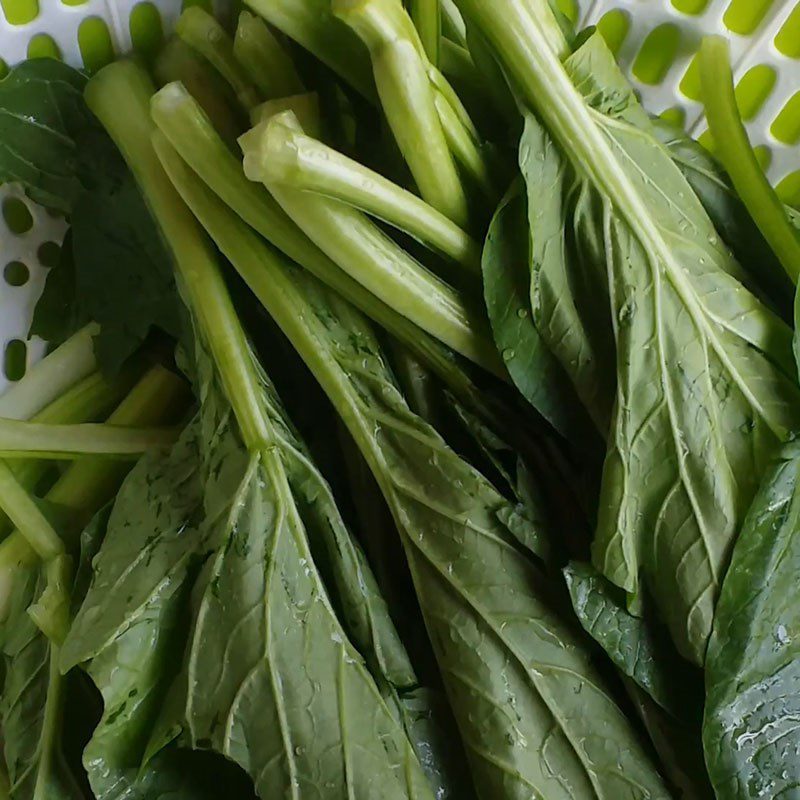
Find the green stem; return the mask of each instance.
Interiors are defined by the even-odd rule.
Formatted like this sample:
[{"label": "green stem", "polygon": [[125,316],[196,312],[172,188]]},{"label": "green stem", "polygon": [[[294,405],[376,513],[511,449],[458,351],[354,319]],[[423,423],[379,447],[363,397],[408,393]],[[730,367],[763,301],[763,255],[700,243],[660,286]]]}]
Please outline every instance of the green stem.
[{"label": "green stem", "polygon": [[376,93],[371,71],[368,51],[347,26],[333,16],[330,0],[244,0],[253,11],[308,51],[339,75],[370,101],[375,101]]},{"label": "green stem", "polygon": [[127,458],[136,457],[150,449],[170,446],[176,440],[176,431],[169,429],[148,428],[134,429],[121,429],[105,424],[86,423],[70,425],[46,424],[0,419],[0,458],[47,458],[61,460],[69,460],[77,456],[92,455],[116,458]]},{"label": "green stem", "polygon": [[154,76],[161,86],[178,80],[198,101],[218,132],[229,146],[235,147],[236,138],[241,134],[245,126],[242,112],[228,85],[214,69],[191,47],[179,38],[172,38],[162,49],[156,59],[153,70]]},{"label": "green stem", "polygon": [[251,122],[253,126],[266,122],[271,118],[287,111],[293,112],[300,122],[304,130],[308,131],[310,135],[316,138],[321,138],[321,121],[319,97],[316,93],[305,93],[273,100],[269,100],[256,106],[251,112]]},{"label": "green stem", "polygon": [[70,387],[97,369],[97,363],[94,352],[93,338],[99,331],[99,326],[91,324],[72,336],[59,347],[31,368],[21,380],[6,391],[0,397],[0,417],[11,419],[28,420],[63,394]]},{"label": "green stem", "polygon": [[259,90],[263,97],[269,100],[301,94],[306,91],[290,57],[276,37],[262,20],[243,10],[239,17],[233,44],[233,55],[250,80]]},{"label": "green stem", "polygon": [[467,35],[465,22],[453,0],[440,0],[443,36],[461,47],[466,47],[467,39]]},{"label": "green stem", "polygon": [[700,51],[700,74],[707,119],[715,144],[715,152],[728,173],[735,188],[751,216],[780,261],[792,281],[796,284],[800,275],[800,235],[790,222],[782,202],[768,181],[754,153],[738,110],[730,61],[730,47],[727,40],[719,36],[709,36],[704,39]]},{"label": "green stem", "polygon": [[471,237],[445,216],[416,196],[323,143],[285,125],[267,126],[262,144],[264,157],[273,179],[291,188],[322,195],[346,203],[403,231],[475,273],[480,274],[481,248]]},{"label": "green stem", "polygon": [[[110,381],[97,372],[81,381],[60,398],[32,418],[34,422],[46,424],[73,424],[87,422],[100,418],[120,400],[131,387],[136,373],[132,370],[125,370]],[[24,459],[7,463],[17,480],[26,490],[33,491],[52,467],[46,460]],[[0,534],[7,532],[9,520],[0,515]]]},{"label": "green stem", "polygon": [[56,557],[64,551],[63,543],[30,494],[20,485],[7,465],[0,461],[0,507],[12,521],[21,534],[39,557],[46,561]]},{"label": "green stem", "polygon": [[185,171],[184,162],[210,187],[213,192],[243,220],[293,261],[299,264],[350,301],[376,322],[411,347],[417,347],[432,354],[444,349],[428,335],[362,286],[324,254],[289,218],[262,184],[249,181],[244,175],[241,162],[230,153],[192,97],[180,85],[162,88],[154,97],[151,106],[152,117],[171,147],[157,146],[159,154],[171,175]]},{"label": "green stem", "polygon": [[427,57],[411,20],[397,0],[332,0],[333,12],[358,34],[370,50],[375,81],[386,118],[423,198],[431,205],[461,227],[467,227],[469,216],[467,198],[435,106],[433,90],[429,79]]},{"label": "green stem", "polygon": [[[75,549],[74,534],[82,529],[94,513],[112,498],[131,467],[131,462],[118,462],[101,459],[81,459],[72,464],[61,476],[45,496],[45,500],[53,506],[70,511],[74,525],[64,527],[61,535],[68,551]],[[173,423],[185,412],[190,393],[185,382],[170,371],[158,366],[151,369],[137,384],[108,419],[108,423],[120,427]],[[8,585],[17,569],[35,564],[38,556],[18,529],[8,536],[0,545],[0,609],[4,606],[2,599],[8,596]],[[5,616],[0,610],[0,621]]]},{"label": "green stem", "polygon": [[233,41],[215,18],[198,6],[190,6],[181,15],[176,24],[175,30],[180,38],[206,58],[218,71],[230,85],[243,109],[247,112],[262,99],[235,57],[233,49]]},{"label": "green stem", "polygon": [[[175,187],[248,286],[271,313],[272,303],[270,292],[271,270],[278,269],[273,265],[280,264],[282,271],[288,269],[278,255],[270,248],[223,202],[190,169],[166,140],[156,141],[157,151]],[[403,324],[391,331],[425,364],[440,377],[457,396],[462,397],[476,390],[455,356],[438,342],[403,319]]]},{"label": "green stem", "polygon": [[161,165],[151,142],[156,129],[150,115],[150,102],[155,90],[146,73],[132,62],[115,62],[97,73],[86,87],[86,102],[114,140],[137,180],[170,249],[190,306],[204,333],[237,418],[245,444],[252,450],[259,450],[271,440],[271,428],[262,408],[261,391],[245,336],[231,302],[210,243],[176,192]]},{"label": "green stem", "polygon": [[424,49],[431,64],[438,67],[440,62],[440,52],[442,32],[442,14],[440,0],[410,0],[410,7],[411,17],[417,30]]},{"label": "green stem", "polygon": [[[288,214],[329,257],[363,286],[397,311],[459,353],[499,375],[504,374],[502,363],[488,333],[486,322],[477,307],[471,307],[458,292],[420,265],[361,212],[336,201],[291,189],[272,180],[268,154],[261,150],[266,131],[256,130],[239,140],[245,151],[245,172],[252,180],[264,180],[267,187]],[[286,124],[282,115],[269,122],[266,128]]]}]

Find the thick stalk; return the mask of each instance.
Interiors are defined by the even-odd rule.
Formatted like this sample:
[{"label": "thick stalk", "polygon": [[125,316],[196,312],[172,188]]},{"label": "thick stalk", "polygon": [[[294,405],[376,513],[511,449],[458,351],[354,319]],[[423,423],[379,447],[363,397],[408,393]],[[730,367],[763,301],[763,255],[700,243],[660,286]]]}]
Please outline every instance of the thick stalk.
[{"label": "thick stalk", "polygon": [[[122,399],[130,389],[136,377],[136,370],[125,370],[110,381],[97,372],[78,383],[57,400],[33,417],[34,422],[46,424],[74,424],[88,422],[101,418]],[[52,467],[46,460],[25,459],[12,461],[7,464],[11,469],[20,485],[28,491],[34,490]],[[0,534],[7,532],[9,520],[0,513]]]},{"label": "thick stalk", "polygon": [[253,108],[250,117],[252,126],[256,126],[284,112],[291,111],[299,120],[304,130],[308,131],[310,135],[316,138],[322,138],[319,96],[315,93],[305,93],[266,101]]},{"label": "thick stalk", "polygon": [[704,39],[700,52],[700,74],[707,119],[715,144],[715,153],[725,168],[739,196],[764,237],[775,253],[791,280],[796,284],[800,275],[800,234],[789,220],[782,202],[768,181],[754,153],[738,109],[730,60],[730,44],[721,36],[711,36]]},{"label": "thick stalk", "polygon": [[241,357],[247,344],[223,281],[210,243],[176,192],[165,173],[153,148],[151,138],[156,129],[150,115],[150,102],[155,90],[146,73],[132,62],[115,62],[102,70],[87,84],[86,95],[87,103],[112,137],[133,173],[172,253],[177,271],[191,307],[204,331],[211,332],[208,342],[240,426],[243,438],[249,449],[258,450],[270,440],[270,428],[263,412],[259,389],[250,361]]},{"label": "thick stalk", "polygon": [[455,3],[451,0],[440,0],[443,36],[461,47],[466,47],[467,38],[466,25]]},{"label": "thick stalk", "polygon": [[176,440],[176,432],[170,429],[152,428],[122,429],[106,424],[85,423],[70,425],[46,424],[0,419],[0,458],[45,458],[70,461],[73,457],[91,455],[125,459],[137,457],[149,449],[170,446]]},{"label": "thick stalk", "polygon": [[440,0],[410,0],[410,8],[411,16],[418,33],[424,49],[431,64],[438,67],[440,63],[441,42],[442,34],[442,14]]},{"label": "thick stalk", "polygon": [[31,495],[21,486],[5,463],[0,462],[0,507],[14,524],[36,555],[44,561],[48,561],[63,553],[65,546]]},{"label": "thick stalk", "polygon": [[473,307],[455,290],[428,271],[393,241],[362,213],[339,202],[292,189],[273,180],[268,156],[260,147],[270,126],[286,124],[282,115],[267,123],[267,131],[256,130],[239,139],[245,151],[245,172],[252,180],[262,180],[287,213],[329,257],[363,286],[397,311],[459,353],[499,375],[503,375],[503,366],[489,335],[486,322],[477,306]]},{"label": "thick stalk", "polygon": [[237,61],[248,77],[251,83],[257,87],[263,97],[269,100],[301,94],[306,90],[287,52],[263,20],[243,10],[239,17],[233,44],[233,52]]},{"label": "thick stalk", "polygon": [[241,111],[227,84],[205,59],[180,38],[173,38],[162,48],[152,69],[159,86],[174,82],[180,82],[195,97],[218,132],[229,146],[235,147],[236,138],[243,132],[245,120]]},{"label": "thick stalk", "polygon": [[206,58],[218,71],[230,85],[243,109],[247,112],[262,99],[235,57],[233,49],[233,41],[215,18],[198,6],[190,6],[181,15],[175,27],[176,32],[180,38]]},{"label": "thick stalk", "polygon": [[37,601],[26,610],[34,623],[53,645],[60,646],[68,633],[70,622],[70,602],[73,573],[72,558],[62,553],[44,565],[47,583],[44,590]]},{"label": "thick stalk", "polygon": [[25,420],[30,419],[40,411],[61,396],[65,391],[97,369],[97,363],[94,352],[93,337],[99,333],[99,326],[92,323],[74,335],[42,360],[29,369],[24,377],[0,396],[0,417],[10,419]]},{"label": "thick stalk", "polygon": [[377,99],[370,66],[369,53],[362,43],[345,24],[332,15],[330,0],[246,0],[246,4],[256,13],[291,39],[297,42],[349,83],[366,98],[373,102]]},{"label": "thick stalk", "polygon": [[427,57],[411,20],[397,0],[333,0],[332,6],[334,13],[354,30],[369,48],[375,81],[383,109],[393,134],[419,188],[421,196],[431,205],[462,227],[467,227],[469,218],[468,201],[435,106],[433,91],[428,75]]},{"label": "thick stalk", "polygon": [[[166,140],[156,138],[156,149],[173,183],[183,198],[245,282],[266,308],[271,311],[270,283],[272,272],[279,268],[274,265],[279,263],[283,272],[291,271],[275,252],[270,248],[223,202],[190,169]],[[453,353],[406,321],[405,328],[399,328],[397,335],[418,358],[440,377],[456,396],[464,397],[477,391]]]},{"label": "thick stalk", "polygon": [[439,353],[445,349],[414,324],[367,290],[324,254],[286,214],[262,184],[249,181],[244,174],[241,162],[230,153],[192,97],[181,86],[166,87],[154,97],[151,106],[152,115],[171,148],[159,147],[159,154],[170,160],[170,150],[179,154],[178,163],[173,163],[171,170],[178,171],[184,162],[243,220],[272,244],[351,302],[371,318],[409,346],[428,353],[444,364],[448,359]]},{"label": "thick stalk", "polygon": [[[94,513],[112,498],[131,467],[131,462],[112,462],[102,459],[82,459],[71,465],[62,475],[45,496],[46,503],[63,510],[68,510],[71,524],[63,527],[61,539],[67,551],[72,552],[77,545],[77,536]],[[134,426],[173,423],[184,413],[189,399],[189,391],[185,381],[162,367],[154,367],[138,383],[108,419],[109,423],[118,426]],[[35,565],[39,557],[20,531],[16,529],[0,545],[0,622],[5,616],[5,601],[15,574],[21,568]]]},{"label": "thick stalk", "polygon": [[338,152],[327,145],[285,125],[267,126],[263,146],[264,157],[269,163],[273,178],[291,188],[318,194],[343,202],[411,235],[419,241],[475,273],[480,274],[481,248],[468,234],[427,203],[379,174]]}]

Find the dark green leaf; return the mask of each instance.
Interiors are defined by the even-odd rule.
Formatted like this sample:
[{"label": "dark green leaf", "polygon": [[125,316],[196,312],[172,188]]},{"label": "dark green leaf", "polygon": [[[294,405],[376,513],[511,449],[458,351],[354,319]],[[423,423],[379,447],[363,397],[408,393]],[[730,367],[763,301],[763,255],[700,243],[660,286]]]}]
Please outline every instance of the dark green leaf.
[{"label": "dark green leaf", "polygon": [[407,409],[365,320],[307,276],[291,271],[297,294],[291,296],[291,306],[309,326],[308,340],[315,343],[315,361],[332,401],[349,415],[351,429],[374,472],[398,525],[436,655],[470,760],[479,795],[486,798],[553,798],[598,797],[665,798],[669,796],[654,767],[594,667],[581,635],[553,610],[557,589],[531,555],[522,548],[503,520],[509,505],[484,478],[446,446],[433,429]]},{"label": "dark green leaf", "polygon": [[707,700],[703,737],[707,764],[717,796],[726,800],[744,800],[755,797],[788,798],[796,795],[800,780],[800,609],[797,602],[797,582],[800,571],[800,442],[789,442],[769,472],[744,522],[721,593],[706,665]]},{"label": "dark green leaf", "polygon": [[667,632],[658,624],[628,612],[625,595],[588,564],[574,563],[565,568],[564,573],[576,615],[584,628],[600,645],[620,671],[631,679],[655,701],[677,719],[698,720],[703,701],[702,675],[677,655]]},{"label": "dark green leaf", "polygon": [[537,330],[531,310],[530,266],[530,244],[526,223],[527,217],[526,202],[522,185],[516,184],[498,208],[490,227],[484,249],[482,263],[485,300],[495,340],[514,383],[531,405],[569,441],[586,446],[586,440],[593,441],[596,433],[578,399],[566,373]]},{"label": "dark green leaf", "polygon": [[[596,281],[606,281],[607,290],[593,293],[596,305],[607,292],[611,305],[602,312],[613,321],[616,361],[585,359],[586,350],[565,322],[557,335],[562,361],[586,399],[597,382],[597,371],[617,377],[593,561],[608,579],[634,596],[643,580],[682,655],[702,665],[721,583],[735,538],[765,466],[782,441],[800,426],[800,400],[791,353],[791,330],[741,284],[747,276],[723,243],[694,193],[664,147],[648,131],[649,121],[600,36],[596,34],[565,62],[566,71],[585,97],[592,133],[608,149],[589,177],[563,178],[584,165],[572,165],[573,151],[561,153],[533,115],[528,115],[521,157],[531,202],[561,191],[561,213],[542,229],[542,220],[531,216],[533,242],[551,235],[577,243],[566,269],[581,276],[589,265]],[[571,306],[566,283],[560,292],[543,298],[542,315],[549,320]],[[599,330],[591,315],[581,316],[593,347]],[[615,186],[613,202],[597,184]],[[555,190],[551,173],[562,176]],[[586,297],[572,286],[571,296]]]},{"label": "dark green leaf", "polygon": [[47,207],[69,213],[84,189],[80,175],[80,150],[78,142],[88,128],[96,128],[98,124],[83,101],[83,91],[86,81],[85,76],[59,61],[48,59],[32,59],[17,65],[0,83],[0,182],[18,181],[23,184],[32,199]]},{"label": "dark green leaf", "polygon": [[[670,780],[675,789],[675,795],[678,800],[713,800],[714,794],[709,781],[703,754],[700,726],[697,721],[693,723],[682,722],[666,712],[632,681],[625,679],[625,684],[632,702],[648,733],[661,762],[665,776]],[[701,712],[702,703],[693,709],[696,717]]]}]

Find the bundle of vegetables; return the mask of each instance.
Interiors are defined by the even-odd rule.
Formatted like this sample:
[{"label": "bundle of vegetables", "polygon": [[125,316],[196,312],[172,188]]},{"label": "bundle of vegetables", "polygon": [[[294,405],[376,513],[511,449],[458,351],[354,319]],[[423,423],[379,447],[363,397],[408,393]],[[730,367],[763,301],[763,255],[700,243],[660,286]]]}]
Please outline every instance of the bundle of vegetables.
[{"label": "bundle of vegetables", "polygon": [[0,400],[0,644],[3,654],[1,798],[124,800],[231,798],[629,799],[790,797],[800,784],[800,609],[791,590],[800,570],[799,401],[790,301],[800,268],[799,215],[779,202],[758,168],[737,113],[725,42],[708,40],[700,54],[716,157],[644,111],[597,31],[581,32],[544,0],[250,0],[232,28],[194,6],[153,61],[119,60],[89,78],[53,60],[24,61],[0,83],[0,179],[21,182],[32,199],[67,216],[71,228],[35,312],[33,331],[53,342],[53,351]]}]

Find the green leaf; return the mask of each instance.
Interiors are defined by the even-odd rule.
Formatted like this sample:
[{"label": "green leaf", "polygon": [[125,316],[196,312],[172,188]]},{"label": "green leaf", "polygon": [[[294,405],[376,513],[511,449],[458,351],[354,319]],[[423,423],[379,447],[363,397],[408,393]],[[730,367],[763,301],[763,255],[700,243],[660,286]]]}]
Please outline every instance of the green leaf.
[{"label": "green leaf", "polygon": [[[266,797],[292,790],[302,794],[314,791],[321,780],[330,796],[370,796],[379,791],[387,798],[430,798],[434,797],[406,734],[338,620],[309,546],[299,504],[295,501],[282,456],[282,444],[249,454],[243,446],[224,397],[214,382],[203,384],[204,409],[206,481],[206,537],[214,548],[193,591],[191,631],[183,668],[151,743],[151,753],[172,739],[196,749],[212,749],[240,765],[252,778],[260,796]],[[218,470],[226,472],[224,485],[219,481]],[[281,441],[280,427],[276,426],[276,444]]]},{"label": "green leaf", "polygon": [[[594,668],[580,635],[553,611],[557,591],[535,560],[521,550],[514,532],[504,522],[509,506],[479,474],[452,452],[429,426],[410,412],[395,387],[371,335],[357,316],[309,289],[319,322],[315,339],[328,342],[329,355],[351,383],[347,403],[358,413],[362,444],[398,525],[432,642],[471,763],[480,796],[528,798],[533,794],[556,798],[630,791],[634,797],[668,797],[660,780]],[[596,747],[594,738],[602,727],[606,742]]]},{"label": "green leaf", "polygon": [[[546,173],[558,162],[571,164],[565,171],[591,169],[591,176],[560,183],[566,194],[560,224],[570,229],[560,240],[577,242],[570,280],[580,284],[584,269],[591,269],[594,281],[606,281],[611,306],[602,312],[613,321],[617,368],[609,360],[589,364],[617,377],[597,533],[593,548],[593,562],[611,581],[635,596],[643,579],[683,656],[702,665],[721,583],[735,538],[764,468],[780,443],[800,426],[800,402],[791,355],[791,331],[741,284],[746,275],[722,242],[696,196],[661,144],[648,132],[647,119],[600,36],[592,36],[564,65],[580,95],[573,111],[588,118],[581,140],[603,151],[603,155],[561,155],[547,132],[529,114],[522,152],[530,199],[552,192]],[[578,385],[590,386],[579,342],[562,361]],[[568,297],[543,297],[542,315],[551,317],[570,304]],[[554,228],[541,229],[532,217],[533,243]],[[594,304],[606,293],[597,290]]]},{"label": "green leaf", "polygon": [[678,719],[699,719],[703,701],[701,674],[677,655],[667,633],[658,624],[628,612],[625,595],[588,564],[574,563],[563,569],[574,609],[582,626],[600,645],[620,671],[633,681],[664,709]]},{"label": "green leaf", "polygon": [[37,563],[34,567],[22,566],[15,571],[10,611],[2,623],[7,632],[3,644],[5,675],[0,712],[2,724],[5,762],[10,782],[9,799],[14,800],[52,800],[83,800],[84,796],[64,758],[61,748],[63,734],[61,725],[64,679],[60,674],[50,643],[28,616],[27,608],[38,600],[45,589],[45,578]]},{"label": "green leaf", "polygon": [[78,141],[88,128],[97,128],[97,123],[84,104],[82,92],[86,82],[85,76],[59,61],[48,59],[33,59],[16,66],[0,83],[0,182],[21,182],[33,200],[47,207],[66,213],[70,212],[84,188],[79,172],[81,155]]},{"label": "green leaf", "polygon": [[518,182],[500,204],[488,232],[482,259],[484,294],[495,341],[513,381],[522,394],[545,419],[569,441],[585,445],[586,439],[593,440],[596,436],[585,410],[580,403],[566,373],[537,330],[531,309],[530,274],[530,243],[526,228],[527,206],[521,187]]},{"label": "green leaf", "polygon": [[[174,675],[178,672],[187,631],[179,625],[188,619],[188,596],[192,563],[200,557],[202,542],[198,529],[204,513],[197,438],[199,433],[197,424],[190,426],[170,453],[146,455],[129,475],[118,496],[107,523],[99,552],[95,555],[91,585],[61,651],[61,666],[64,671],[87,661],[87,671],[103,696],[105,712],[83,756],[94,794],[100,800],[132,799],[147,800],[182,783],[155,764],[140,774],[140,766],[153,726]],[[193,800],[206,795],[188,790],[177,797]],[[100,534],[90,530],[83,535],[95,541]],[[86,583],[85,572],[78,571],[79,582]]]},{"label": "green leaf", "polygon": [[[714,794],[709,781],[702,748],[700,724],[680,721],[666,712],[632,681],[625,679],[625,686],[633,704],[648,733],[661,762],[665,776],[670,780],[675,789],[675,796],[681,800],[713,800]],[[693,710],[699,713],[703,704]]]},{"label": "green leaf", "polygon": [[[730,248],[747,273],[742,280],[753,293],[765,295],[779,312],[786,317],[790,314],[793,285],[732,186],[724,171],[705,148],[682,131],[658,118],[652,120],[652,132],[668,149],[671,156],[691,186],[722,239]],[[787,207],[787,211],[791,218],[792,210]]]},{"label": "green leaf", "polygon": [[734,800],[756,797],[792,797],[800,783],[800,735],[797,724],[800,708],[800,616],[796,599],[797,576],[800,569],[800,445],[793,440],[784,449],[770,470],[745,520],[720,597],[706,665],[707,697],[703,739],[709,772],[718,797]]}]

